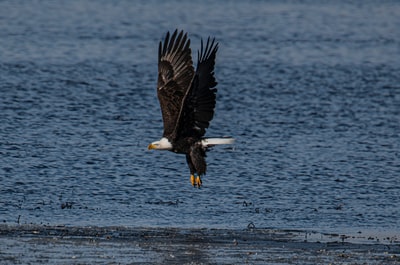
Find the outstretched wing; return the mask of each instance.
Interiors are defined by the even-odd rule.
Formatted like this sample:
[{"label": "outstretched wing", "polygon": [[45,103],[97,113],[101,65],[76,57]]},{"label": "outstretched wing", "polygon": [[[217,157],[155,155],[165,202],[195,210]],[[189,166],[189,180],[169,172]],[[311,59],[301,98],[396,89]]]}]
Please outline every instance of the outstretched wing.
[{"label": "outstretched wing", "polygon": [[159,45],[158,62],[158,78],[157,93],[161,108],[164,126],[164,131],[163,136],[173,141],[176,137],[176,129],[178,124],[182,106],[188,91],[194,75],[194,71],[190,47],[190,41],[182,30],[178,35],[178,30],[175,31],[170,38],[169,31],[165,37],[164,44],[161,41]]},{"label": "outstretched wing", "polygon": [[189,92],[185,100],[184,109],[182,117],[182,125],[181,129],[183,136],[193,136],[202,137],[209,126],[209,124],[213,117],[216,103],[216,94],[217,90],[215,87],[217,84],[214,74],[215,59],[218,48],[218,43],[215,43],[215,39],[208,38],[205,49],[203,45],[203,41],[201,41],[201,48],[198,54],[198,60],[196,72]]}]

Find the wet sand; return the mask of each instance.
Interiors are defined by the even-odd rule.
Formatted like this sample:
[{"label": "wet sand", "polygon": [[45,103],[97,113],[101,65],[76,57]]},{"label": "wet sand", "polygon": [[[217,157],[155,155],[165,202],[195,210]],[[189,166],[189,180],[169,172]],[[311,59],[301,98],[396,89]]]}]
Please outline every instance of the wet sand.
[{"label": "wet sand", "polygon": [[149,228],[107,227],[76,227],[54,226],[20,225],[0,225],[0,264],[40,264],[44,263],[59,264],[400,264],[400,239],[398,235],[390,237],[382,237],[359,234],[354,236],[334,234],[323,234],[309,231],[258,229],[250,227],[244,230],[214,229]]}]

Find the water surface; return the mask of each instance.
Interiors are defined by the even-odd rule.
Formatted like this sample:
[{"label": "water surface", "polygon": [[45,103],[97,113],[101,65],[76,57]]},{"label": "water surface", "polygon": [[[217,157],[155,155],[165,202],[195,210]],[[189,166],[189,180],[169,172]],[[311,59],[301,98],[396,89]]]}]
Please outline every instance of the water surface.
[{"label": "water surface", "polygon": [[[287,229],[296,228],[323,231],[400,231],[400,206],[400,66],[399,3],[388,1],[381,3],[370,1],[360,3],[307,1],[296,3],[273,1],[207,1],[202,4],[156,1],[68,1],[46,2],[3,1],[0,6],[0,221],[7,224],[25,223],[76,226],[130,226],[245,228],[249,226]],[[209,165],[202,189],[192,189],[184,156],[146,150],[147,144],[160,138],[162,133],[161,115],[156,95],[157,57],[158,43],[167,31],[182,28],[190,33],[194,55],[199,46],[200,37],[215,36],[220,44],[215,73],[219,82],[216,114],[206,135],[213,136],[234,136],[237,140],[235,146],[214,148],[207,158]]]}]

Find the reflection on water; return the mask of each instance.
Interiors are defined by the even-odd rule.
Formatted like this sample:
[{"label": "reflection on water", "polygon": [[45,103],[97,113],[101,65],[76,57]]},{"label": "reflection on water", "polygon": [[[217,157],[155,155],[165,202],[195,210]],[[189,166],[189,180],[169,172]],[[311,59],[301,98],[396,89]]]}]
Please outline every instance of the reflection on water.
[{"label": "reflection on water", "polygon": [[[366,3],[357,6],[343,2],[327,3],[288,3],[249,1],[244,3],[216,2],[202,4],[154,1],[140,3],[99,1],[83,3],[77,2],[25,4],[13,2],[0,4],[1,53],[0,74],[0,221],[10,224],[19,223],[108,226],[113,225],[140,226],[244,228],[251,222],[255,227],[308,228],[323,231],[375,229],[391,230],[399,228],[400,173],[400,125],[399,62],[396,56],[400,41],[397,31],[399,24],[396,14],[400,7],[399,3]],[[146,151],[147,144],[162,135],[161,116],[156,96],[157,45],[164,33],[177,27],[189,30],[194,50],[199,46],[199,37],[215,36],[220,42],[216,73],[219,84],[217,111],[207,135],[231,135],[237,139],[235,147],[216,147],[208,155],[209,170],[202,189],[192,189],[184,156]]]}]

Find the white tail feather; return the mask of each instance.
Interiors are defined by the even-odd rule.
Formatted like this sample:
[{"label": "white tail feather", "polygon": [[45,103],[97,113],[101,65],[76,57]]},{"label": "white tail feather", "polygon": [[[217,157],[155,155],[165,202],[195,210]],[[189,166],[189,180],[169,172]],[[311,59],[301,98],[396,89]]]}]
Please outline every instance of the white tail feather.
[{"label": "white tail feather", "polygon": [[205,147],[207,147],[215,145],[229,144],[233,144],[235,140],[234,138],[207,138],[202,140],[202,145]]}]

